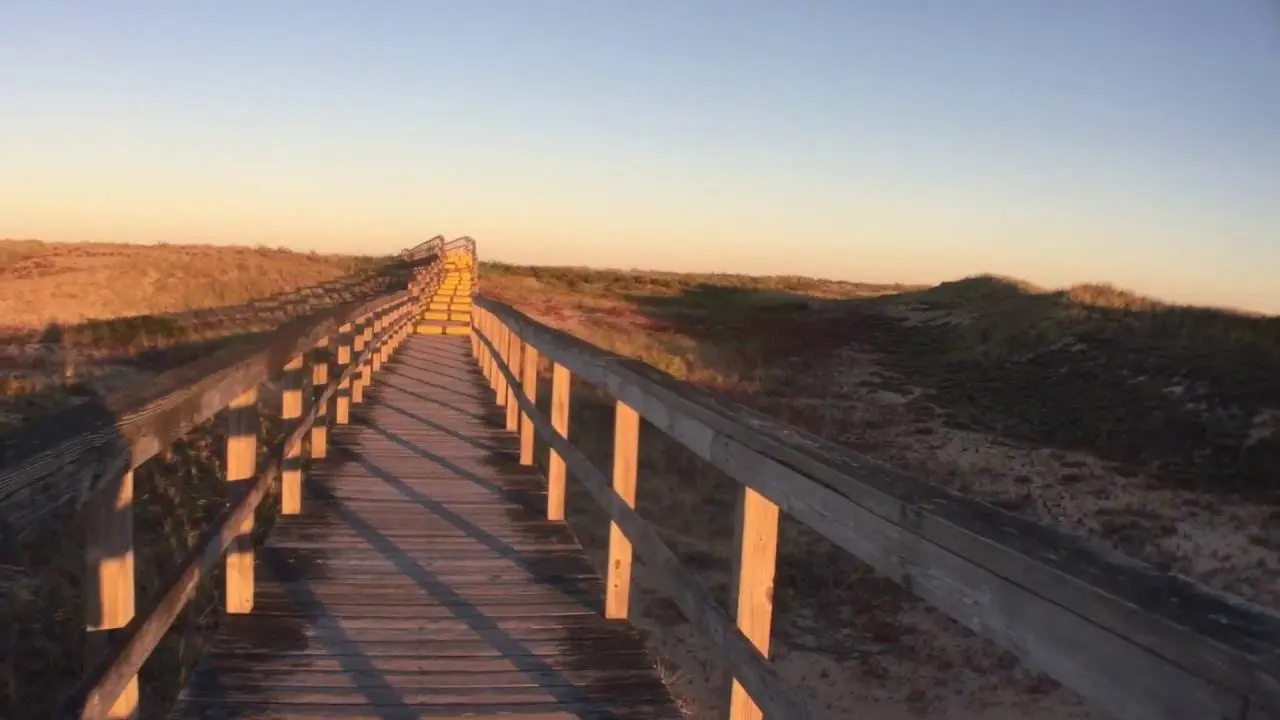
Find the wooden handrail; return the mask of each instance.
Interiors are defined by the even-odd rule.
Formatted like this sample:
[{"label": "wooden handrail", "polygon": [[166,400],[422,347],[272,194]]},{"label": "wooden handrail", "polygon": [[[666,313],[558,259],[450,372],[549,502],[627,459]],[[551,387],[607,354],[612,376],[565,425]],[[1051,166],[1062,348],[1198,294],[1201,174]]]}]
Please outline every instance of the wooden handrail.
[{"label": "wooden handrail", "polygon": [[[67,720],[89,720],[103,717],[160,642],[168,629],[192,597],[198,584],[222,557],[281,473],[282,461],[277,457],[253,481],[242,495],[228,508],[180,566],[180,570],[141,621],[131,625],[119,640],[114,650],[104,657],[82,680],[65,702],[59,716]],[[310,431],[318,416],[318,411],[335,396],[340,385],[351,380],[358,369],[366,366],[378,350],[376,345],[369,344],[355,362],[349,364],[341,375],[327,385],[322,395],[284,440],[284,448],[299,443]],[[412,322],[412,313],[402,313],[397,321],[378,337],[382,340],[405,337],[401,331]]]},{"label": "wooden handrail", "polygon": [[[254,594],[252,528],[255,511],[283,470],[294,485],[281,495],[282,513],[299,511],[303,439],[325,437],[318,430],[329,422],[346,423],[346,404],[360,401],[358,393],[385,359],[412,331],[421,293],[432,293],[442,274],[444,239],[435,238],[401,255],[413,264],[410,290],[392,293],[357,306],[349,302],[312,317],[292,320],[255,343],[224,351],[162,375],[155,384],[106,397],[96,417],[68,438],[0,471],[0,490],[9,519],[28,520],[69,498],[91,503],[86,532],[89,613],[91,668],[61,706],[58,717],[89,719],[137,712],[137,673],[212,568],[222,557],[227,559],[227,612],[248,612]],[[232,502],[179,566],[179,570],[140,618],[133,614],[132,470],[225,408],[232,427],[227,442],[227,480],[236,482]],[[265,469],[256,470],[257,389],[261,383],[287,372],[290,387],[282,394],[281,417],[287,421],[286,433]],[[325,362],[309,372],[308,363],[319,346],[337,347],[339,371],[331,375]],[[323,383],[323,390],[308,403],[302,390],[305,376]],[[117,630],[117,637],[103,649],[104,631]],[[353,359],[349,350],[354,338],[361,344]]]},{"label": "wooden handrail", "polygon": [[[1090,543],[897,471],[850,450],[549,327],[504,304],[478,295],[472,305],[478,359],[503,405],[510,394],[551,450],[587,487],[643,555],[655,552],[662,588],[710,640],[755,703],[775,718],[777,697],[785,697],[758,665],[761,656],[744,648],[741,634],[721,628],[721,611],[703,606],[711,601],[702,590],[691,589],[650,526],[613,493],[602,473],[555,431],[518,387],[502,339],[528,344],[553,363],[555,374],[574,375],[596,386],[756,494],[742,504],[743,522],[768,537],[767,503],[787,513],[976,632],[985,635],[1117,717],[1158,719],[1263,718],[1280,717],[1280,614],[1156,570]],[[743,592],[773,577],[739,568],[739,626],[752,632],[752,640],[767,647],[767,623],[743,617]],[[752,717],[751,709],[733,709],[734,717]],[[740,532],[739,543],[751,541],[751,532]],[[757,597],[752,615],[762,612]]]},{"label": "wooden handrail", "polygon": [[316,317],[294,319],[255,343],[231,348],[164,374],[144,386],[105,396],[98,407],[91,408],[99,421],[96,426],[64,440],[0,471],[0,494],[5,523],[11,528],[25,529],[50,509],[70,499],[82,502],[96,491],[100,482],[118,468],[133,469],[211,417],[244,390],[277,375],[289,359],[313,347],[317,341],[350,320],[411,301],[412,294],[404,292],[356,307],[338,308]]},{"label": "wooden handrail", "polygon": [[715,602],[711,594],[665,543],[653,525],[637,513],[630,503],[618,494],[608,478],[564,436],[555,430],[550,421],[537,408],[535,399],[518,390],[520,382],[494,341],[478,326],[474,331],[486,353],[496,358],[494,368],[505,378],[509,403],[514,402],[539,435],[563,461],[571,473],[582,483],[653,570],[660,590],[677,605],[704,637],[710,639],[720,658],[744,684],[758,705],[772,718],[800,719],[810,717],[809,709],[784,682],[767,660]]},{"label": "wooden handrail", "polygon": [[[183,409],[200,415],[200,409],[184,405],[185,399],[205,397],[212,376],[250,369],[266,361],[272,372],[278,372],[280,354],[296,354],[296,345],[306,344],[308,337],[322,336],[338,325],[394,301],[406,301],[408,292],[375,299],[358,306],[349,304],[356,296],[330,297],[331,307],[317,315],[294,318],[250,344],[225,349],[199,361],[165,373],[146,384],[107,394],[91,405],[80,405],[36,422],[7,436],[0,478],[0,527],[18,535],[51,509],[71,498],[81,503],[96,490],[91,479],[107,460],[84,456],[94,452],[114,458],[120,449],[109,446],[123,442],[133,444],[133,434],[145,434],[165,418],[181,420]],[[435,238],[427,244],[429,252],[417,260],[442,256],[443,239]],[[134,453],[132,468],[154,453],[154,449]],[[416,276],[438,272],[440,263],[431,261],[425,273],[419,267]],[[392,265],[375,272],[391,273],[406,265]],[[159,447],[167,447],[173,439],[160,438]],[[186,423],[173,438],[178,437],[193,425]],[[359,279],[364,283],[372,274]]]}]

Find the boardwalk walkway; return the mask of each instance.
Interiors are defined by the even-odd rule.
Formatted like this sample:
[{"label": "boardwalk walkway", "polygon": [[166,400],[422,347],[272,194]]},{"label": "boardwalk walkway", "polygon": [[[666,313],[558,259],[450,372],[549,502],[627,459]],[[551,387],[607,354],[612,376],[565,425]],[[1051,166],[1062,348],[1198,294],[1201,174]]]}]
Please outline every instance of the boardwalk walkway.
[{"label": "boardwalk walkway", "polygon": [[681,715],[632,626],[601,617],[603,584],[572,535],[561,524],[545,521],[545,480],[534,470],[518,466],[515,438],[501,428],[491,396],[469,354],[467,338],[443,336],[412,336],[378,375],[350,425],[336,428],[328,460],[318,461],[308,474],[303,514],[281,518],[258,556],[256,601],[252,614],[229,616],[170,716],[176,718],[365,718],[383,720],[420,717],[677,718]]}]

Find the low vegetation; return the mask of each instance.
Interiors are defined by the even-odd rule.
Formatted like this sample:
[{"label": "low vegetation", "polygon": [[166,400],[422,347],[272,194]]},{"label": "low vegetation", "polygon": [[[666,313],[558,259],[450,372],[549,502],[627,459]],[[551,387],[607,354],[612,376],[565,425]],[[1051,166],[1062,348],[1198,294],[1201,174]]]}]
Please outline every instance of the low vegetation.
[{"label": "low vegetation", "polygon": [[[625,272],[484,264],[480,291],[607,349],[632,357],[935,482],[1111,546],[1133,556],[1275,608],[1280,606],[1280,426],[1280,318],[1170,305],[1097,284],[1053,292],[1002,278],[976,277],[931,288],[869,285],[796,278]],[[961,629],[797,523],[784,519],[778,569],[775,661],[821,708],[843,708],[837,715],[894,711],[905,704],[921,712],[975,712],[999,706],[1027,717],[1081,717],[1080,701],[1047,679],[1021,670],[1016,659]],[[638,507],[723,600],[728,600],[736,484],[650,427],[642,435]],[[671,604],[650,594],[638,621],[681,678],[682,690],[711,717],[723,710],[724,683]],[[575,392],[570,436],[602,469],[611,466],[611,401],[580,383]],[[585,492],[569,496],[574,528],[601,563],[608,526]]]},{"label": "low vegetation", "polygon": [[0,240],[0,328],[6,334],[81,323],[90,320],[106,320],[139,315],[156,315],[235,305],[344,277],[375,265],[379,258],[297,252],[285,249],[195,245],[143,245],[92,243],[47,243]]},{"label": "low vegetation", "polygon": [[302,253],[281,249],[207,246],[42,243],[37,241],[0,241],[0,434],[20,424],[68,407],[89,397],[137,383],[159,372],[275,327],[289,317],[311,312],[314,286],[365,276],[388,258]]}]

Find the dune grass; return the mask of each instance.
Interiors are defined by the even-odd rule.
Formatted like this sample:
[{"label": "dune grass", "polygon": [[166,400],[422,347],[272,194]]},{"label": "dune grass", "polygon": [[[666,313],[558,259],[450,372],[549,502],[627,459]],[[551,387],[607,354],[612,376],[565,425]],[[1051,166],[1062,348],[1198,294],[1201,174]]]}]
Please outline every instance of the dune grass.
[{"label": "dune grass", "polygon": [[[1076,450],[1116,463],[1116,480],[1142,475],[1155,483],[1129,482],[1137,498],[1164,487],[1179,488],[1178,507],[1216,509],[1207,497],[1226,496],[1280,506],[1280,319],[1218,309],[1175,306],[1101,284],[1051,290],[1004,278],[981,276],[933,287],[849,283],[806,278],[607,271],[484,263],[481,268],[480,291],[601,347],[638,360],[874,457],[881,450],[870,438],[888,428],[906,448],[946,427],[989,434],[998,443],[1048,449],[1063,461],[1044,482],[1081,477]],[[784,515],[775,590],[775,638],[790,648],[841,660],[864,683],[891,680],[893,663],[867,647],[917,648],[911,667],[971,689],[979,678],[1014,675],[1025,699],[1060,692],[1047,677],[1017,673],[1017,660],[997,649],[952,653],[921,639],[909,593]],[[665,539],[722,603],[728,602],[737,484],[646,423],[642,428],[637,509],[659,528]],[[581,381],[575,382],[569,438],[606,472],[612,457],[613,400]],[[1146,548],[1178,525],[1157,513],[1142,519],[1125,509],[1099,511],[1101,537],[1152,561],[1161,551]],[[586,491],[570,481],[569,520],[598,566],[604,563],[608,522]],[[673,605],[653,596],[637,619],[661,651],[683,619]],[[1265,603],[1271,594],[1263,565],[1245,572],[1207,571],[1200,578],[1234,592],[1262,588],[1253,597]],[[844,405],[842,382],[870,383],[897,400],[871,411]],[[838,369],[864,355],[891,372],[847,380]],[[700,716],[718,717],[725,688],[699,694]],[[797,664],[785,670],[806,693],[816,688],[809,671]],[[945,468],[950,487],[965,487],[965,467]],[[544,363],[539,405],[549,409],[549,370]],[[1241,527],[1245,543],[1265,541],[1265,529]],[[1013,474],[1016,488],[1042,481]],[[936,468],[945,463],[931,457],[919,466]],[[1197,563],[1194,548],[1180,563]]]},{"label": "dune grass", "polygon": [[1280,318],[1221,309],[1172,305],[1097,283],[1050,291],[1005,278],[979,276],[930,288],[860,284],[802,278],[687,275],[485,265],[482,289],[602,346],[642,360],[678,377],[705,384],[739,399],[786,394],[795,379],[829,353],[854,341],[872,347],[902,378],[925,387],[927,398],[955,423],[1066,449],[1084,449],[1145,468],[1174,483],[1206,490],[1271,494],[1280,490],[1280,441],[1274,431],[1274,409],[1280,408]]},{"label": "dune grass", "polygon": [[143,245],[92,243],[39,243],[35,241],[0,241],[0,322],[7,333],[41,329],[50,324],[63,325],[141,315],[153,315],[233,305],[347,276],[374,266],[385,259],[297,252],[285,249],[195,245]]}]

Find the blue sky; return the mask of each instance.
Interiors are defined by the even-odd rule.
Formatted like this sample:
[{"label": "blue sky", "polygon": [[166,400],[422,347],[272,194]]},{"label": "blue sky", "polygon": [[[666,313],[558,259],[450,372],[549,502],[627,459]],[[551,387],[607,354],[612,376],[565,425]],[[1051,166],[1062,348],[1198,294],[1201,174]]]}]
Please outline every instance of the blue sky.
[{"label": "blue sky", "polygon": [[167,2],[40,2],[0,3],[0,236],[82,240],[257,243],[342,251],[390,251],[437,233],[477,236],[484,257],[520,262],[817,275],[857,280],[927,282],[990,270],[1050,285],[1104,280],[1164,297],[1280,312],[1280,49],[1280,5],[1269,0],[826,0],[547,0]]}]

